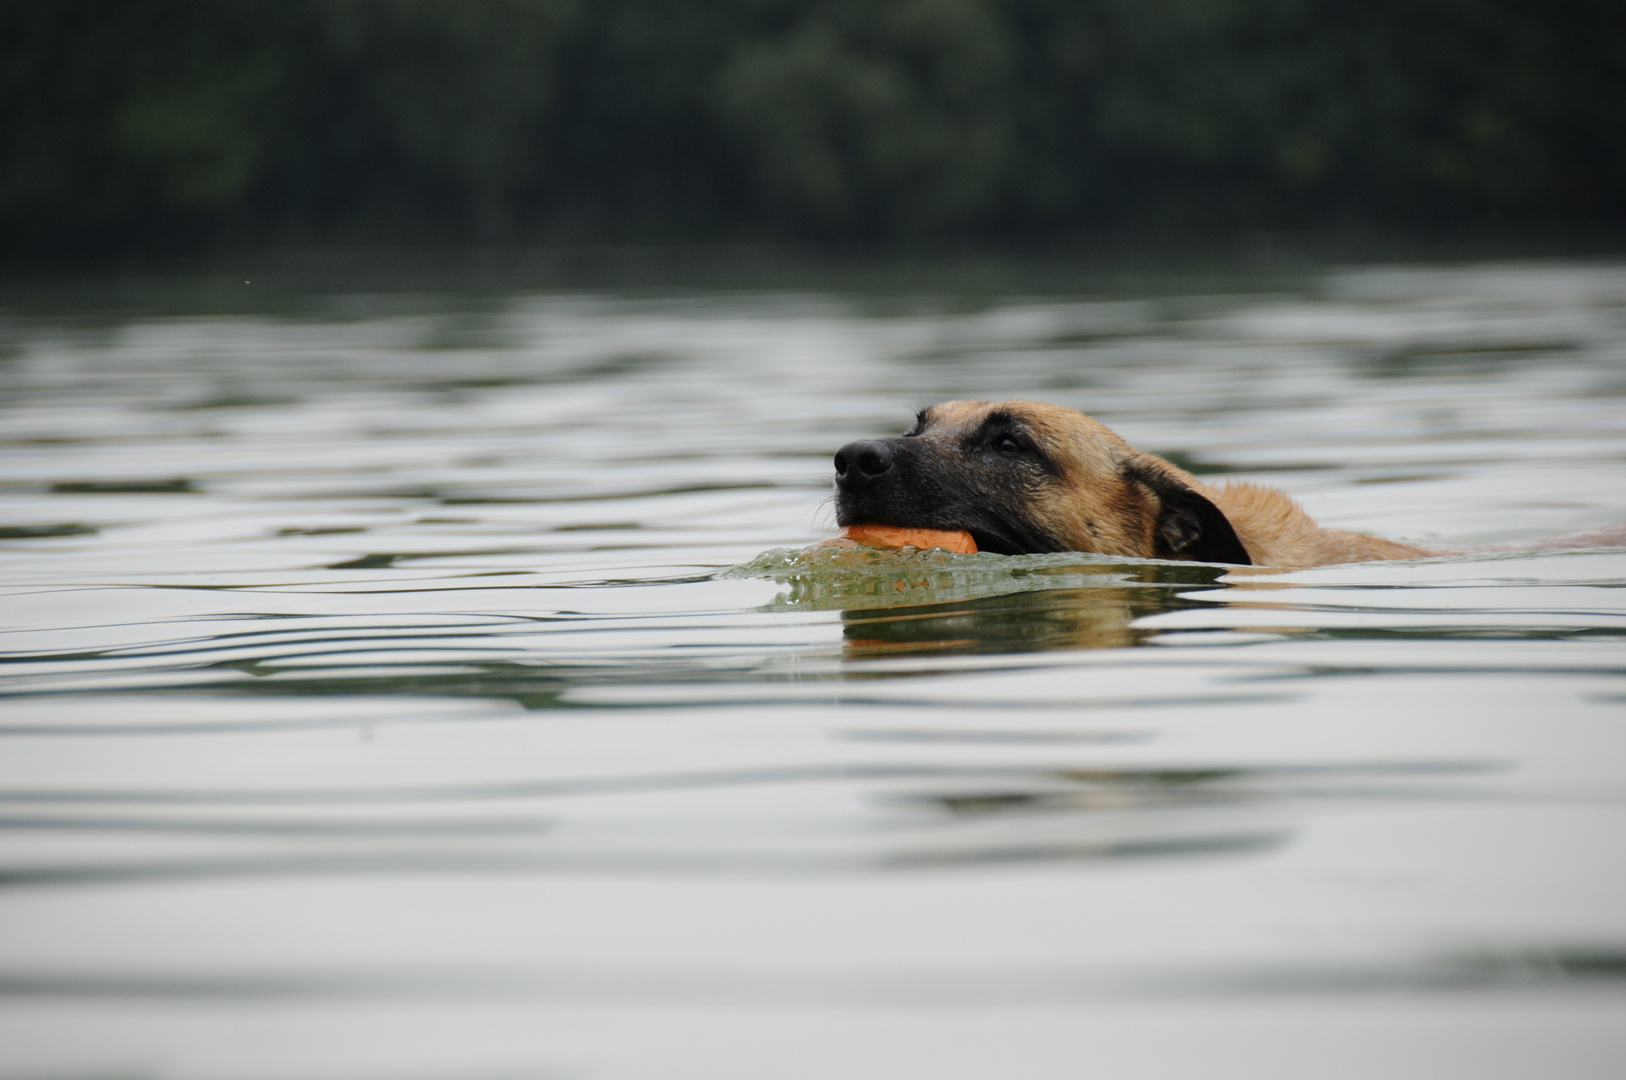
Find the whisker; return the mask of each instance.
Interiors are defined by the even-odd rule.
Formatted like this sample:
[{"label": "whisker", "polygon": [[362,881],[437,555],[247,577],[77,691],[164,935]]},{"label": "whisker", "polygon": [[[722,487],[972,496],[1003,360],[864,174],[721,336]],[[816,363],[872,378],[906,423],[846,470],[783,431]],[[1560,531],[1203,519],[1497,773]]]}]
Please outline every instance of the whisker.
[{"label": "whisker", "polygon": [[832,530],[837,528],[835,513],[835,495],[833,491],[814,506],[810,518],[813,528],[824,530]]}]

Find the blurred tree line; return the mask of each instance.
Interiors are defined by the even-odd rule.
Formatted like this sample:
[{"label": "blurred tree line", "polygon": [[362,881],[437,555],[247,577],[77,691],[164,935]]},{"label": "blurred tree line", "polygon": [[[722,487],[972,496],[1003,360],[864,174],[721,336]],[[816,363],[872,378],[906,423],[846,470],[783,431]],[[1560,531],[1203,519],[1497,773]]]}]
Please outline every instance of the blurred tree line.
[{"label": "blurred tree line", "polygon": [[1372,223],[1620,221],[1626,181],[1626,38],[1619,0],[377,0],[0,0],[0,241],[13,256],[266,243],[476,242],[1035,235],[1109,227],[1217,228]]}]

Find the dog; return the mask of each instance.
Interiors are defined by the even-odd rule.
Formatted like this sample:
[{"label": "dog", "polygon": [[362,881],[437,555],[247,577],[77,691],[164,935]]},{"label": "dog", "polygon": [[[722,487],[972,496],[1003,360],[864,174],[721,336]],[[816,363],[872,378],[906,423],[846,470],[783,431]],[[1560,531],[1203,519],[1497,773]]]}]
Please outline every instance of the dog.
[{"label": "dog", "polygon": [[981,551],[1009,554],[1074,551],[1118,556],[1293,568],[1375,560],[1420,558],[1449,552],[1321,527],[1284,492],[1250,483],[1205,484],[1167,461],[1135,449],[1102,424],[1073,410],[1039,402],[1015,400],[998,402],[950,401],[922,410],[904,436],[854,441],[835,453],[837,522],[842,526],[869,524],[968,531]]}]

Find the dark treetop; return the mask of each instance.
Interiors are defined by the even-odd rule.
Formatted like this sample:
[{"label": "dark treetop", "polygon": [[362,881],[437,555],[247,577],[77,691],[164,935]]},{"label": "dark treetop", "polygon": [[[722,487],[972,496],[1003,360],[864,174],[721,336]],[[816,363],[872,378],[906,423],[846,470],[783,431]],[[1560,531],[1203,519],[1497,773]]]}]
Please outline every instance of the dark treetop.
[{"label": "dark treetop", "polygon": [[676,0],[233,0],[0,0],[0,243],[14,256],[277,244],[1041,236],[1109,227],[1192,229],[1378,224],[1616,222],[1626,213],[1626,40],[1617,0]]}]

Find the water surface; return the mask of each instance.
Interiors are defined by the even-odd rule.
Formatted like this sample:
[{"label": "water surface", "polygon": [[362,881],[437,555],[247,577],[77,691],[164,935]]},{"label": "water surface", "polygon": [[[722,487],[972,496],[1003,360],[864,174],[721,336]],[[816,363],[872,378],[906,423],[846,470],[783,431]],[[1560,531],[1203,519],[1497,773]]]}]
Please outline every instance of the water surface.
[{"label": "water surface", "polygon": [[[13,302],[0,324],[0,1074],[26,1077],[1443,1076],[1618,1076],[1626,1028],[1626,550],[1532,551],[1525,542],[1626,520],[1626,267],[1547,264],[1333,268],[1273,282],[1170,280],[1006,295],[682,290],[305,293],[216,312]],[[1073,405],[1197,473],[1282,485],[1326,524],[1481,553],[1283,573],[1083,556],[807,555],[830,531],[830,453],[852,437],[902,432],[918,407],[943,398],[1013,396]]]}]

